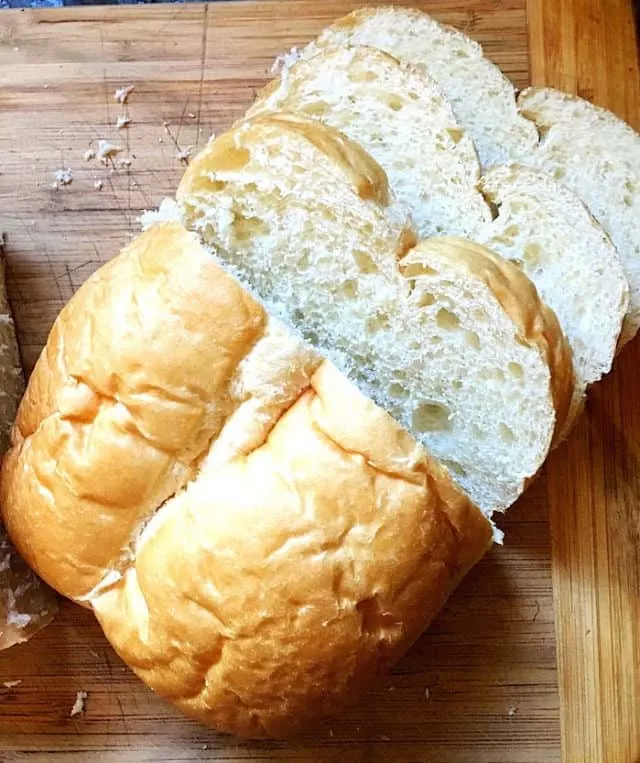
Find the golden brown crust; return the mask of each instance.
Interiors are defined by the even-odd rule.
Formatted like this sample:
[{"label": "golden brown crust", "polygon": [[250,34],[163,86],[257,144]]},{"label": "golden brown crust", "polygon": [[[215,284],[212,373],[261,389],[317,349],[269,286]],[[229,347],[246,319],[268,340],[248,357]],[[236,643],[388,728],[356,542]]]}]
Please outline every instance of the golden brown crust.
[{"label": "golden brown crust", "polygon": [[550,368],[551,391],[556,414],[556,422],[554,432],[554,445],[560,439],[570,423],[568,419],[575,386],[575,381],[571,351],[554,312],[541,301],[534,285],[526,275],[512,263],[480,245],[467,240],[454,237],[440,237],[421,242],[413,252],[425,251],[431,254],[441,252],[463,264],[470,273],[484,281],[517,328],[517,339],[524,344],[536,347]]},{"label": "golden brown crust", "polygon": [[[296,114],[283,112],[261,114],[251,119],[240,121],[229,131],[208,144],[190,164],[180,184],[180,188],[187,188],[193,194],[206,189],[206,172],[221,172],[241,169],[248,160],[247,150],[240,145],[239,136],[242,143],[260,143],[264,135],[275,129],[282,133],[291,132],[299,134],[335,163],[336,167],[345,174],[362,199],[372,199],[385,207],[391,202],[387,177],[383,169],[362,147],[339,132],[318,122]],[[177,196],[179,200],[181,192],[179,188]]]},{"label": "golden brown crust", "polygon": [[395,662],[433,618],[454,586],[491,543],[490,524],[451,484],[446,475],[430,463],[422,449],[383,412],[361,396],[331,365],[324,363],[312,378],[312,387],[279,420],[263,446],[200,477],[157,516],[153,530],[139,548],[135,566],[122,581],[93,601],[96,614],[116,650],[150,686],[189,714],[220,729],[248,736],[286,736],[317,717],[332,713],[357,690]]},{"label": "golden brown crust", "polygon": [[92,606],[115,649],[151,687],[188,713],[223,730],[251,736],[287,734],[319,715],[331,712],[398,658],[431,620],[455,585],[491,544],[491,526],[406,432],[363,396],[331,365],[323,362],[280,327],[216,265],[182,227],[172,224],[153,227],[87,282],[59,317],[19,415],[17,443],[2,470],[1,494],[11,532],[36,569],[66,594]]}]

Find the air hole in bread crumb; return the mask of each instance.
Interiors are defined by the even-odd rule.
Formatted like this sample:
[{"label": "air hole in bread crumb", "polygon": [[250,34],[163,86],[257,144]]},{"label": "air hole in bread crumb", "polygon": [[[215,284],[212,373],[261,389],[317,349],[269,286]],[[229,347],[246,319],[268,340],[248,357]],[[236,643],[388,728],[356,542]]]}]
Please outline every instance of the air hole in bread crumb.
[{"label": "air hole in bread crumb", "polygon": [[465,332],[465,338],[467,345],[475,349],[480,349],[480,340],[479,335],[475,332],[470,330]]},{"label": "air hole in bread crumb", "polygon": [[467,472],[457,461],[450,459],[442,459],[441,463],[454,475],[460,478],[463,478],[467,476]]},{"label": "air hole in bread crumb", "polygon": [[541,248],[538,244],[534,243],[530,243],[525,246],[523,253],[523,259],[527,264],[532,266],[536,266],[541,264],[542,256],[542,252]]},{"label": "air hole in bread crumb", "polygon": [[413,429],[420,433],[436,431],[444,431],[450,429],[450,413],[448,408],[442,404],[434,402],[424,402],[414,409],[412,416],[412,425]]},{"label": "air hole in bread crumb", "polygon": [[408,97],[412,100],[419,100],[419,96],[420,97],[418,93],[414,91],[410,91],[408,94]]},{"label": "air hole in bread crumb", "polygon": [[446,308],[442,307],[438,312],[436,318],[436,322],[439,328],[447,330],[453,330],[459,328],[460,324],[459,318],[452,312]]},{"label": "air hole in bread crumb", "polygon": [[378,273],[378,269],[371,256],[367,253],[358,250],[354,250],[353,255],[356,264],[361,273],[368,274]]},{"label": "air hole in bread crumb", "polygon": [[374,71],[363,69],[358,66],[351,65],[348,71],[348,77],[353,82],[372,82],[378,80],[378,75]]},{"label": "air hole in bread crumb", "polygon": [[327,114],[330,108],[328,104],[324,101],[316,101],[304,106],[303,110],[305,114],[316,117],[321,117]]},{"label": "air hole in bread crumb", "polygon": [[352,299],[356,297],[358,293],[358,286],[357,282],[353,279],[349,279],[343,283],[338,292],[343,296],[349,299]]},{"label": "air hole in bread crumb", "polygon": [[403,275],[407,278],[413,278],[419,276],[432,276],[437,275],[437,271],[434,268],[419,262],[414,262],[407,265],[402,269]]},{"label": "air hole in bread crumb", "polygon": [[499,428],[500,436],[503,441],[507,443],[512,443],[515,441],[515,437],[514,433],[511,428],[504,424],[505,423],[500,423]]},{"label": "air hole in bread crumb", "polygon": [[436,297],[431,293],[427,292],[423,292],[417,300],[417,306],[422,307],[427,307],[433,305],[436,301]]},{"label": "air hole in bread crumb", "polygon": [[409,397],[409,393],[406,387],[401,384],[397,382],[394,382],[389,385],[388,390],[388,394],[392,397],[401,400],[407,399]]},{"label": "air hole in bread crumb", "polygon": [[234,224],[235,235],[237,240],[241,242],[254,237],[266,235],[270,234],[270,226],[262,219],[255,217],[244,217],[240,216],[235,219]]},{"label": "air hole in bread crumb", "polygon": [[390,96],[387,100],[388,106],[394,111],[400,111],[404,106],[404,102],[400,97],[396,96]]},{"label": "air hole in bread crumb", "polygon": [[365,329],[368,334],[375,334],[379,331],[388,327],[389,325],[389,316],[379,313],[367,318],[365,322]]},{"label": "air hole in bread crumb", "polygon": [[454,144],[458,144],[462,139],[464,135],[463,131],[457,128],[446,128],[446,130],[449,135],[454,143]]},{"label": "air hole in bread crumb", "polygon": [[524,379],[524,372],[523,368],[519,363],[513,362],[509,362],[508,366],[508,370],[511,375],[515,378],[519,380]]}]

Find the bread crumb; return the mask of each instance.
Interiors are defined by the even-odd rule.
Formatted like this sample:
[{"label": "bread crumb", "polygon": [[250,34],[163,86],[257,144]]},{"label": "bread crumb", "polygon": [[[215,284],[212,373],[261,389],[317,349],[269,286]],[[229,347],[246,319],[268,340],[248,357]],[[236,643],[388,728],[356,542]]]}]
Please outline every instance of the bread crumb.
[{"label": "bread crumb", "polygon": [[103,188],[103,182],[100,180],[96,180],[94,183],[94,189],[98,191],[101,191]]},{"label": "bread crumb", "polygon": [[329,732],[329,736],[333,738],[334,736],[334,730],[331,728],[330,727],[328,734]]},{"label": "bread crumb", "polygon": [[43,87],[44,89],[48,89],[49,87],[49,85],[48,84],[44,84]]},{"label": "bread crumb", "polygon": [[185,148],[178,148],[176,151],[176,158],[181,162],[188,164],[190,159],[191,153],[194,147],[190,145]]},{"label": "bread crumb", "polygon": [[513,717],[517,714],[518,708],[514,706],[510,706],[508,709],[508,713],[509,717]]},{"label": "bread crumb", "polygon": [[163,143],[164,141],[162,137],[159,137],[158,139],[158,143]]},{"label": "bread crumb", "polygon": [[391,738],[389,736],[385,735],[378,735],[377,738],[380,741],[386,742],[390,742],[391,740]]},{"label": "bread crumb", "polygon": [[132,162],[131,158],[127,157],[126,157],[118,161],[119,166],[123,168],[127,168],[131,166]]},{"label": "bread crumb", "polygon": [[202,745],[202,750],[206,750],[208,749],[208,745],[206,743]]},{"label": "bread crumb", "polygon": [[57,170],[55,174],[55,183],[56,187],[62,186],[69,185],[73,182],[73,177],[72,170],[69,168],[62,170]]},{"label": "bread crumb", "polygon": [[22,680],[9,680],[11,681],[7,681],[3,682],[3,686],[8,689],[14,688],[22,683]]},{"label": "bread crumb", "polygon": [[125,104],[130,94],[134,89],[134,85],[127,85],[117,89],[114,94],[114,97],[117,102],[121,104]]},{"label": "bread crumb", "polygon": [[186,115],[191,119],[195,119],[196,117],[196,115],[192,112],[190,112]]},{"label": "bread crumb", "polygon": [[131,122],[131,118],[126,115],[121,115],[117,117],[116,129],[120,130],[124,128],[129,126]]},{"label": "bread crumb", "polygon": [[106,140],[99,140],[97,151],[97,156],[101,163],[106,165],[111,158],[115,155],[123,150],[122,147],[113,144]]},{"label": "bread crumb", "polygon": [[96,154],[95,150],[91,149],[89,149],[84,153],[83,158],[85,161],[89,161],[95,158]]},{"label": "bread crumb", "polygon": [[430,700],[430,688],[428,687],[426,687],[424,693],[425,698],[426,700]]},{"label": "bread crumb", "polygon": [[86,700],[89,694],[85,691],[81,690],[77,692],[75,701],[73,706],[70,712],[70,718],[80,714],[84,713]]},{"label": "bread crumb", "polygon": [[286,73],[286,72],[301,56],[299,49],[295,46],[288,51],[277,55],[271,67],[271,73],[276,74]]}]

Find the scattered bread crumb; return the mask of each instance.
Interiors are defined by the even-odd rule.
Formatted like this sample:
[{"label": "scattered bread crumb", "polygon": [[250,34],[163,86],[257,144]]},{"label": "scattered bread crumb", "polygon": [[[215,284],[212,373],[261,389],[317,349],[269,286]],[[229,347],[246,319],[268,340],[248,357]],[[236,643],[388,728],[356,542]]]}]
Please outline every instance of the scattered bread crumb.
[{"label": "scattered bread crumb", "polygon": [[48,89],[49,87],[49,85],[48,84],[44,84],[43,87],[44,89]]},{"label": "scattered bread crumb", "polygon": [[378,734],[377,739],[384,742],[390,742],[391,740],[391,738],[389,736],[385,735],[379,735]]},{"label": "scattered bread crumb", "polygon": [[285,73],[301,56],[299,49],[294,46],[289,51],[278,54],[275,59],[271,67],[271,73],[276,74]]},{"label": "scattered bread crumb", "polygon": [[164,141],[162,137],[159,137],[158,139],[158,143],[163,143]]},{"label": "scattered bread crumb", "polygon": [[131,118],[126,115],[121,115],[117,117],[116,129],[120,130],[129,126],[131,122]]},{"label": "scattered bread crumb", "polygon": [[191,119],[195,119],[196,117],[196,115],[192,112],[190,112],[186,115]]},{"label": "scattered bread crumb", "polygon": [[103,188],[103,182],[100,180],[96,180],[94,183],[94,189],[98,191],[101,191]]},{"label": "scattered bread crumb", "polygon": [[131,166],[132,162],[131,158],[127,157],[125,157],[118,161],[119,166],[123,168],[127,168]]},{"label": "scattered bread crumb", "polygon": [[97,156],[101,163],[106,165],[109,159],[112,159],[114,155],[123,151],[122,147],[113,144],[106,140],[99,140],[97,151]]},{"label": "scattered bread crumb", "polygon": [[70,718],[80,714],[84,713],[86,700],[89,694],[85,691],[81,690],[77,692],[75,701],[73,706],[70,712]]},{"label": "scattered bread crumb", "polygon": [[426,687],[424,693],[425,698],[426,700],[430,700],[430,688],[428,687]]},{"label": "scattered bread crumb", "polygon": [[57,190],[62,186],[70,185],[73,181],[73,175],[71,169],[67,168],[68,169],[57,170],[55,174],[55,180],[51,187],[55,190]]},{"label": "scattered bread crumb", "polygon": [[9,689],[14,688],[22,683],[22,680],[12,680],[3,682],[4,687]]},{"label": "scattered bread crumb", "polygon": [[330,727],[328,734],[329,732],[329,736],[333,738],[334,736],[334,730],[331,728]]},{"label": "scattered bread crumb", "polygon": [[202,750],[206,750],[208,749],[208,745],[206,743],[202,745]]},{"label": "scattered bread crumb", "polygon": [[83,158],[85,161],[89,161],[95,158],[96,154],[95,150],[91,149],[89,149],[84,153]]},{"label": "scattered bread crumb", "polygon": [[117,89],[114,94],[114,97],[117,102],[121,104],[125,104],[130,94],[134,89],[134,85],[128,85]]},{"label": "scattered bread crumb", "polygon": [[513,717],[517,714],[518,708],[514,706],[510,706],[508,710],[508,713],[509,717]]},{"label": "scattered bread crumb", "polygon": [[194,147],[190,145],[184,148],[178,148],[176,151],[176,158],[181,162],[188,164],[190,159],[191,153]]}]

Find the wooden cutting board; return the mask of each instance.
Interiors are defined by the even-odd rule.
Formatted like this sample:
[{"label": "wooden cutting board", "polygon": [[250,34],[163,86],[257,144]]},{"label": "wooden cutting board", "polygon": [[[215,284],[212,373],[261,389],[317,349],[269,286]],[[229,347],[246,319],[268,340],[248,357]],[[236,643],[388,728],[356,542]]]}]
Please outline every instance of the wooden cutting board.
[{"label": "wooden cutting board", "polygon": [[[640,339],[620,356],[614,373],[592,393],[586,414],[566,445],[553,454],[542,477],[503,521],[508,544],[493,550],[460,587],[436,622],[390,676],[355,709],[294,743],[248,743],[226,738],[181,717],[144,687],[114,655],[89,613],[67,602],[55,623],[30,642],[0,655],[0,761],[189,761],[193,760],[484,763],[551,763],[555,761],[638,763],[640,754],[640,403],[636,389]],[[57,311],[94,269],[114,255],[138,230],[137,216],[174,190],[184,168],[176,153],[198,147],[242,113],[266,78],[275,55],[316,35],[327,22],[359,5],[355,2],[273,2],[0,12],[0,228],[7,232],[10,285],[25,365],[31,369]],[[427,0],[413,3],[474,36],[518,86],[546,83],[574,91],[610,108],[640,129],[640,83],[630,5],[624,0]],[[123,147],[110,168],[82,156],[102,139]],[[84,715],[68,717],[78,690],[88,692]],[[134,84],[126,109],[114,101],[115,89]],[[54,189],[55,171],[71,168],[74,182]],[[119,132],[114,124],[121,113],[131,117],[130,127]]]}]

